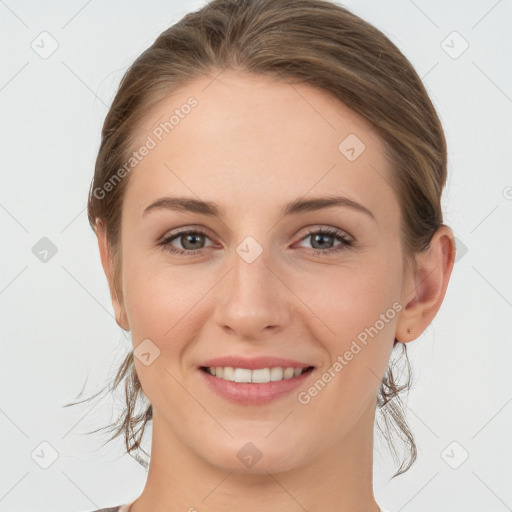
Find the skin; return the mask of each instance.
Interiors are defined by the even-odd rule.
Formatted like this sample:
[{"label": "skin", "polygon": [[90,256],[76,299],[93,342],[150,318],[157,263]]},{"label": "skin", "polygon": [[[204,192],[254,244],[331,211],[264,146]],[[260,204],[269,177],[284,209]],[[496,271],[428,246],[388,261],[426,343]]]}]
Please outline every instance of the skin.
[{"label": "skin", "polygon": [[[399,201],[389,184],[391,172],[383,143],[367,121],[319,89],[239,72],[224,72],[215,78],[205,77],[172,94],[150,111],[135,132],[138,148],[155,127],[194,95],[199,104],[131,171],[122,209],[120,295],[111,283],[112,261],[103,225],[98,223],[97,236],[103,267],[109,281],[117,323],[131,332],[134,350],[146,338],[159,348],[160,354],[148,367],[135,357],[136,369],[144,391],[153,407],[153,431],[150,468],[145,489],[132,506],[131,512],[172,511],[295,511],[378,512],[372,489],[373,431],[377,392],[388,363],[395,337],[406,344],[419,336],[433,320],[444,298],[454,261],[455,247],[452,230],[443,226],[436,232],[429,252],[417,255],[418,271],[403,275]],[[400,310],[307,405],[299,403],[295,391],[268,404],[253,406],[234,404],[211,392],[196,367],[208,358],[231,354],[280,356],[310,363],[316,367],[300,390],[307,390],[349,347],[358,334],[378,320],[396,302]],[[282,217],[281,206],[294,199],[326,196],[335,193],[348,197],[370,209],[376,219],[347,207],[335,207]],[[223,216],[160,209],[141,215],[151,202],[165,195],[181,195],[217,203]],[[199,255],[174,255],[157,242],[174,230],[202,226],[209,234],[195,242]],[[332,254],[316,255],[311,252],[340,245],[339,238],[328,238],[319,246],[307,232],[309,228],[338,227],[354,244]],[[349,134],[355,134],[367,147],[355,161],[349,161],[337,148]],[[253,237],[264,250],[250,265],[235,250],[247,235]],[[251,469],[240,462],[237,453],[249,440],[263,454]],[[177,237],[171,245],[187,251],[186,239]]]}]

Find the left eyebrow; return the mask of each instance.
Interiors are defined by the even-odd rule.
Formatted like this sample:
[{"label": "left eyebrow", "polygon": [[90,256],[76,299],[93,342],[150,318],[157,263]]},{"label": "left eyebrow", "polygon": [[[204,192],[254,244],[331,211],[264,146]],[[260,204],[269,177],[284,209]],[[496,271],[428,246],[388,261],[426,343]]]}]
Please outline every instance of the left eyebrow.
[{"label": "left eyebrow", "polygon": [[377,221],[373,213],[368,208],[346,197],[337,195],[332,195],[334,196],[321,197],[304,200],[304,199],[299,198],[285,205],[282,211],[283,216],[299,213],[324,209],[335,206],[347,207],[368,215],[375,221]]},{"label": "left eyebrow", "polygon": [[[283,207],[281,212],[282,216],[314,211],[336,206],[350,208],[365,214],[371,218],[376,222],[374,214],[366,207],[344,196],[335,195],[333,196],[321,197],[306,199],[298,198],[288,203]],[[142,214],[143,217],[149,212],[156,209],[165,209],[181,211],[188,211],[209,216],[215,216],[222,217],[222,212],[218,205],[212,202],[200,200],[188,197],[169,197],[161,197],[146,207]]]}]

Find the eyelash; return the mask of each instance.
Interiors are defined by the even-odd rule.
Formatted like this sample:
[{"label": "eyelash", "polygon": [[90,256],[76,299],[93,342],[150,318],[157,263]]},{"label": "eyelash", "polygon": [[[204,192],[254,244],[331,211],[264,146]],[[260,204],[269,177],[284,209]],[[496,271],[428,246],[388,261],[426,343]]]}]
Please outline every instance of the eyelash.
[{"label": "eyelash", "polygon": [[[333,236],[338,239],[341,243],[333,247],[326,250],[316,249],[311,249],[310,252],[315,256],[322,256],[329,255],[351,248],[354,241],[346,237],[344,232],[334,228],[311,229],[300,241],[304,240],[310,236],[316,234]],[[159,246],[163,246],[165,249],[174,254],[180,255],[195,256],[203,249],[193,250],[184,250],[175,248],[171,244],[172,241],[184,235],[195,234],[201,234],[207,237],[209,236],[202,228],[195,228],[192,230],[185,230],[174,233],[165,238],[158,243]]]}]

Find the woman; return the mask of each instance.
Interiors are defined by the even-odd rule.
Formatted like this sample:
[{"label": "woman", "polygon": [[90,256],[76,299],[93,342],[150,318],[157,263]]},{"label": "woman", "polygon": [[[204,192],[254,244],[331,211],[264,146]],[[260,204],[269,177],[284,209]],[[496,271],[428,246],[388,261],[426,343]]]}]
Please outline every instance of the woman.
[{"label": "woman", "polygon": [[[115,386],[127,377],[127,407],[114,435],[124,434],[128,453],[137,451],[147,422],[152,419],[151,460],[146,486],[137,500],[108,510],[126,512],[171,511],[310,511],[365,512],[381,510],[372,493],[372,466],[375,413],[384,406],[409,444],[410,458],[396,473],[407,471],[416,457],[415,442],[396,403],[400,389],[389,363],[392,352],[402,349],[428,327],[441,306],[453,267],[455,248],[453,233],[443,222],[440,197],[446,180],[446,144],[440,121],[420,79],[404,55],[380,31],[340,6],[323,0],[214,0],[163,32],[127,71],[105,121],[88,206],[89,220],[96,234],[118,324],[131,334],[133,348],[116,375]],[[134,416],[135,401],[147,397],[145,412]]]}]

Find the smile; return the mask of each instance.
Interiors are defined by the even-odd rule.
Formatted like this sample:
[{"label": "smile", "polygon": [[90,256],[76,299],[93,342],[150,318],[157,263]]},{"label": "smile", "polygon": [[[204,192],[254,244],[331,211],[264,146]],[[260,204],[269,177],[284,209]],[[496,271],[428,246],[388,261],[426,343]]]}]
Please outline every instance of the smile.
[{"label": "smile", "polygon": [[313,369],[312,366],[304,368],[282,367],[271,367],[255,369],[239,368],[218,366],[220,367],[201,367],[201,369],[211,375],[223,380],[240,383],[267,383],[291,379],[309,371]]},{"label": "smile", "polygon": [[274,366],[250,369],[241,367],[229,366],[200,366],[199,372],[206,386],[218,396],[231,402],[245,406],[261,406],[290,395],[299,387],[304,385],[312,377],[315,367]]}]

